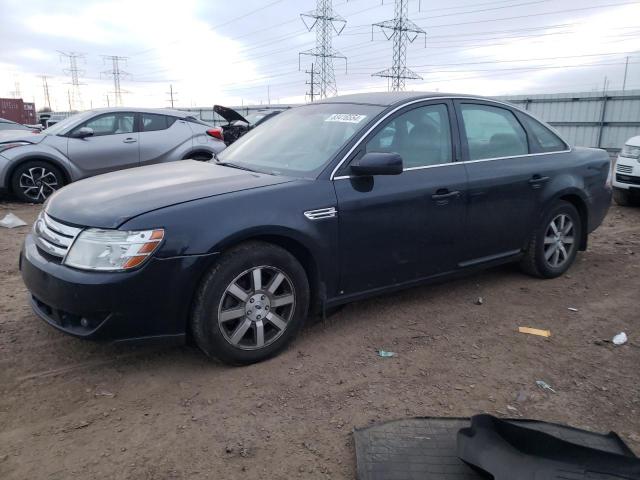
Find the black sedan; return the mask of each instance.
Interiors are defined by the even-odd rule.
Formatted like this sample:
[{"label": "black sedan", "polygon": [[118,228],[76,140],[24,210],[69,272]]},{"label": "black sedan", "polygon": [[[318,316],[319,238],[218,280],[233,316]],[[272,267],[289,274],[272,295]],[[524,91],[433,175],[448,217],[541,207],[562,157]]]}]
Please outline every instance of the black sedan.
[{"label": "black sedan", "polygon": [[19,263],[35,312],[53,327],[79,337],[120,341],[156,339],[183,341],[189,334],[206,354],[237,365],[259,361],[280,352],[298,333],[309,315],[358,299],[508,262],[519,262],[525,272],[546,279],[564,274],[606,214],[611,200],[610,160],[603,150],[570,147],[554,130],[514,106],[483,98],[455,95],[403,93],[376,93],[340,97],[288,110],[248,133],[210,162],[183,161],[111,173],[70,184],[52,196],[25,241]]}]

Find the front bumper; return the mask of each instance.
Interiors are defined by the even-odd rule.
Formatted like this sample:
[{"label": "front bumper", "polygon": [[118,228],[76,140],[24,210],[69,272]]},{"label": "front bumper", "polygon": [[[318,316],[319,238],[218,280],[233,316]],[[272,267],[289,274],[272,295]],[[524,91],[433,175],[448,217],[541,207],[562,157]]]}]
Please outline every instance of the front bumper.
[{"label": "front bumper", "polygon": [[613,177],[613,186],[619,189],[630,190],[640,195],[640,160],[621,156],[618,156],[615,166]]},{"label": "front bumper", "polygon": [[192,298],[202,274],[214,259],[215,255],[177,257],[166,259],[153,258],[140,269],[129,272],[93,272],[74,269],[50,260],[43,255],[37,247],[31,234],[26,237],[20,257],[20,270],[25,284],[30,293],[30,300],[34,312],[50,325],[66,333],[79,337],[98,340],[125,341],[163,340],[184,342]]}]

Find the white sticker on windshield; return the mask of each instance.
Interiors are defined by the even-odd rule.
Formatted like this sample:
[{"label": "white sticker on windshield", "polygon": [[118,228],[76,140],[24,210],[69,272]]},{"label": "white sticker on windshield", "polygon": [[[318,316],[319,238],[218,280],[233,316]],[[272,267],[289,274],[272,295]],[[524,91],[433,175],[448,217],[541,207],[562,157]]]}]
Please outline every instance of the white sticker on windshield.
[{"label": "white sticker on windshield", "polygon": [[359,123],[368,116],[364,115],[343,113],[339,114],[337,113],[329,116],[324,122],[330,122],[353,123]]}]

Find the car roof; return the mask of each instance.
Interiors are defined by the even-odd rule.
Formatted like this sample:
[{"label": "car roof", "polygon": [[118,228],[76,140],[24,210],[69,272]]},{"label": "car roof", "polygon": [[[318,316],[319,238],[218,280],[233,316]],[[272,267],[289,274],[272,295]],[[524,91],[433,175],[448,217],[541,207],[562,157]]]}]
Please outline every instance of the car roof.
[{"label": "car roof", "polygon": [[109,108],[104,108],[94,109],[90,112],[99,113],[128,112],[142,113],[159,114],[173,116],[181,118],[193,117],[193,112],[183,111],[165,108],[149,108],[127,107],[113,107]]},{"label": "car roof", "polygon": [[[478,98],[485,99],[484,97],[470,95],[438,92],[374,92],[370,93],[362,93],[339,96],[326,99],[315,103],[342,103],[365,104],[382,106],[386,107],[407,102],[413,100],[447,97],[464,98]],[[489,101],[496,101],[489,98],[485,98]]]}]

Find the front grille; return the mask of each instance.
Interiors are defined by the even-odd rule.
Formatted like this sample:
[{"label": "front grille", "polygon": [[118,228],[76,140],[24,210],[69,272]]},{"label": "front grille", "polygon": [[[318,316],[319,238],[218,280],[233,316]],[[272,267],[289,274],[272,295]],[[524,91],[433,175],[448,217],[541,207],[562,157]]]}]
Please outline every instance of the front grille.
[{"label": "front grille", "polygon": [[616,171],[625,174],[632,174],[633,172],[633,166],[618,164],[616,167]]},{"label": "front grille", "polygon": [[54,220],[44,212],[37,220],[34,228],[35,234],[35,240],[38,247],[47,254],[62,259],[65,255],[78,234],[80,233],[81,229],[63,224]]},{"label": "front grille", "polygon": [[637,185],[640,185],[640,177],[627,175],[623,175],[617,174],[616,177],[616,181],[622,183]]}]

